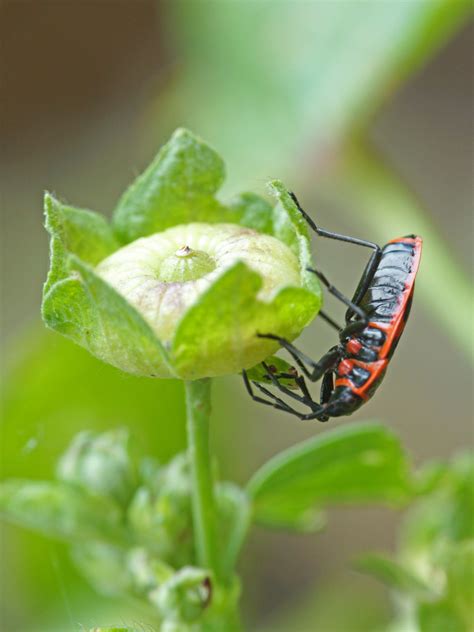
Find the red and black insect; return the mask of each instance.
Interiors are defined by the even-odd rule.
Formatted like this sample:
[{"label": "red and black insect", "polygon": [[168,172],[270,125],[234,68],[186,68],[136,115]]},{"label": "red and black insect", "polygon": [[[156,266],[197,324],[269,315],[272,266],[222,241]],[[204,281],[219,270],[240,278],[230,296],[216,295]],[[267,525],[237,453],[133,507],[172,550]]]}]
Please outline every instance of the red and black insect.
[{"label": "red and black insect", "polygon": [[[290,194],[309,225],[319,236],[351,243],[369,248],[373,251],[351,301],[333,286],[321,272],[311,268],[307,269],[317,275],[327,290],[347,306],[345,325],[342,329],[322,311],[318,314],[339,332],[339,343],[328,351],[317,363],[285,339],[270,333],[257,336],[276,340],[292,356],[302,373],[276,373],[274,368],[263,363],[266,379],[281,392],[304,405],[308,406],[311,412],[305,414],[299,412],[258,382],[251,382],[267,399],[254,394],[251,383],[245,371],[243,375],[247,390],[252,398],[256,401],[295,415],[303,420],[317,419],[325,422],[331,417],[347,416],[353,413],[373,395],[383,379],[389,362],[397,346],[409,315],[413,297],[415,281],[422,251],[422,239],[414,234],[394,239],[381,248],[375,243],[334,233],[318,227],[300,206],[295,195]],[[313,382],[322,378],[320,402],[314,402],[308,390],[304,376]],[[294,387],[288,386],[288,378],[292,380]],[[280,383],[284,377],[287,385]]]}]

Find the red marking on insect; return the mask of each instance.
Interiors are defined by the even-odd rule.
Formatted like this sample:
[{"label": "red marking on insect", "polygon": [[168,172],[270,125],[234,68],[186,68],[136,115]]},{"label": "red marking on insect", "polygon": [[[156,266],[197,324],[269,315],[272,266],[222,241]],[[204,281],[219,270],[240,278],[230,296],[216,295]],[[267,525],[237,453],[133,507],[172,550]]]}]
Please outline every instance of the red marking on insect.
[{"label": "red marking on insect", "polygon": [[346,346],[346,350],[349,354],[354,355],[355,355],[360,351],[362,347],[362,343],[357,339],[356,338],[352,338],[347,342]]}]

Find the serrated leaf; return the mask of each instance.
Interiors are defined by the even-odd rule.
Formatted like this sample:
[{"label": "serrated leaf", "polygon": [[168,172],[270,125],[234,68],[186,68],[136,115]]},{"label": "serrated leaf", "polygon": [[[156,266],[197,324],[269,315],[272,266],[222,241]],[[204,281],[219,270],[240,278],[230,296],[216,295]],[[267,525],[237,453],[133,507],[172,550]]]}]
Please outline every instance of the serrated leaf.
[{"label": "serrated leaf", "polygon": [[426,600],[435,598],[436,594],[434,590],[408,568],[396,561],[377,554],[368,554],[355,562],[354,567],[358,570],[364,573],[372,576],[384,583],[393,589],[411,596],[418,600]]},{"label": "serrated leaf", "polygon": [[358,424],[336,429],[297,445],[275,456],[260,469],[251,479],[247,489],[254,503],[254,514],[256,522],[264,524],[275,524],[280,516],[286,521],[291,514],[296,524],[313,509],[340,503],[375,502],[398,504],[407,500],[411,494],[411,486],[408,470],[408,463],[397,438],[384,427],[372,424]]},{"label": "serrated leaf", "polygon": [[91,495],[73,486],[60,482],[40,482],[14,479],[0,483],[0,512],[7,520],[54,537],[75,541],[85,541],[89,540],[102,541],[112,540],[119,541],[125,537],[119,525],[121,516],[120,508],[112,501]]},{"label": "serrated leaf", "polygon": [[74,277],[60,282],[52,286],[43,301],[43,319],[49,327],[66,335],[89,350],[96,357],[128,372],[142,375],[171,377],[171,373],[166,363],[166,352],[148,325],[134,308],[88,266],[75,256],[69,255],[69,266]]},{"label": "serrated leaf", "polygon": [[119,244],[115,237],[111,228],[104,217],[92,211],[71,207],[60,202],[47,192],[44,199],[44,208],[46,220],[46,227],[51,236],[51,266],[44,290],[45,294],[54,283],[67,277],[68,273],[67,257],[68,253],[74,254],[90,265],[94,266],[118,248]]},{"label": "serrated leaf", "polygon": [[[281,289],[271,302],[263,302],[256,298],[262,284],[261,277],[242,263],[237,263],[226,271],[197,301],[186,313],[178,325],[170,353],[173,365],[181,377],[192,379],[199,370],[199,375],[213,376],[223,372],[238,372],[243,368],[254,366],[262,357],[262,340],[256,336],[258,331],[272,332],[293,340],[316,314],[320,305],[318,297],[304,288],[290,287]],[[268,355],[277,349],[278,345],[268,340]],[[196,367],[195,358],[200,358],[200,366]],[[229,366],[231,358],[234,366]]]},{"label": "serrated leaf", "polygon": [[163,146],[156,157],[148,167],[127,190],[119,202],[114,214],[114,224],[118,233],[124,242],[128,243],[138,238],[158,232],[175,225],[193,222],[225,222],[227,211],[214,197],[224,180],[225,168],[222,159],[210,146],[187,130],[178,129],[167,144]]}]

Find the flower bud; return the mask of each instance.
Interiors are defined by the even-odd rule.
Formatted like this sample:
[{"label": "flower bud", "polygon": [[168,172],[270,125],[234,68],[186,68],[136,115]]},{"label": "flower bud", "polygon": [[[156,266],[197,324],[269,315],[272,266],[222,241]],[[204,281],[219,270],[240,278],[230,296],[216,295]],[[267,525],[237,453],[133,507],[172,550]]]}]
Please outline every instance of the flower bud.
[{"label": "flower bud", "polygon": [[[179,322],[187,311],[220,276],[239,262],[243,262],[262,277],[262,286],[258,296],[259,300],[270,300],[283,286],[300,286],[298,259],[286,245],[275,238],[235,224],[214,224],[194,223],[173,227],[163,232],[139,239],[120,249],[101,262],[96,269],[97,274],[120,293],[145,319],[162,342],[170,342],[174,336]],[[245,334],[240,331],[242,345],[246,345]]]},{"label": "flower bud", "polygon": [[83,487],[96,494],[112,498],[123,506],[127,505],[137,485],[137,476],[136,469],[130,454],[128,432],[124,429],[119,429],[97,435],[93,432],[85,431],[80,433],[75,437],[70,446],[58,462],[58,477],[69,483],[74,483]]},{"label": "flower bud", "polygon": [[43,293],[42,314],[47,325],[85,347],[95,356],[124,371],[137,375],[191,380],[234,373],[255,366],[278,349],[278,342],[258,337],[258,332],[270,332],[290,340],[295,339],[319,311],[322,293],[315,275],[308,272],[311,261],[307,226],[292,198],[280,182],[271,182],[270,191],[278,199],[275,207],[253,193],[242,194],[225,205],[215,196],[224,179],[224,163],[213,149],[186,130],[178,130],[148,168],[122,196],[110,225],[100,214],[64,205],[47,193],[45,200],[46,227],[51,236],[51,265]]}]

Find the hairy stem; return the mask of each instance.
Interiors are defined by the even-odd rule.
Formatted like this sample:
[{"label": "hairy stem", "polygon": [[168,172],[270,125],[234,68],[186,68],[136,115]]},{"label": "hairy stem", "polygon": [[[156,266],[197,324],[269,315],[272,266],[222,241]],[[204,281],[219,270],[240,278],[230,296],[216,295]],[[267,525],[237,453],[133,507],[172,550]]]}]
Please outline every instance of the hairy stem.
[{"label": "hairy stem", "polygon": [[209,446],[209,421],[211,405],[210,400],[211,385],[210,378],[185,382],[186,393],[188,453],[193,487],[192,500],[195,544],[198,564],[212,571],[216,577],[219,577],[219,570],[215,518],[216,514],[215,507],[214,489]]}]

